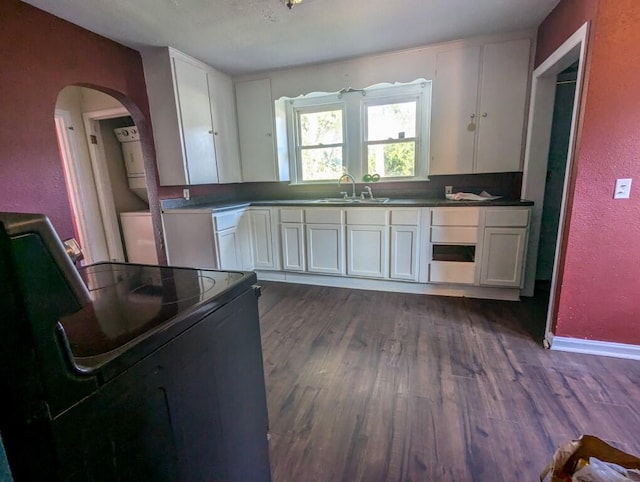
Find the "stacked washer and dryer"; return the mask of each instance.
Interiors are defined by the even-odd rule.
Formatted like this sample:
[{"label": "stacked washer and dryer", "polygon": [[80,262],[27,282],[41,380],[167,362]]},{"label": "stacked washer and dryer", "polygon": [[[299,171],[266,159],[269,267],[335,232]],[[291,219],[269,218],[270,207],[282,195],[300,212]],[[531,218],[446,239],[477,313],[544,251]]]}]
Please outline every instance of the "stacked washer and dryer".
[{"label": "stacked washer and dryer", "polygon": [[[121,212],[120,219],[128,262],[140,264],[158,264],[151,214],[148,209],[143,211]],[[124,161],[130,190],[148,203],[148,198],[145,175],[144,160],[138,130],[134,126],[113,129],[115,134],[122,147]]]}]

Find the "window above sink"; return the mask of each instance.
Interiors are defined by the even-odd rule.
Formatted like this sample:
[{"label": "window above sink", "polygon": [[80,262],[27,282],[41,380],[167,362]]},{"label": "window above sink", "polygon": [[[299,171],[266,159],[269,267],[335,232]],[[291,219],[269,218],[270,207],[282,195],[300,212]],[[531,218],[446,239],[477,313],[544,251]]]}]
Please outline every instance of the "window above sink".
[{"label": "window above sink", "polygon": [[282,98],[278,102],[285,102],[286,123],[291,179],[293,184],[322,183],[335,182],[345,172],[350,172],[358,182],[366,175],[378,174],[381,180],[422,180],[428,178],[429,140],[429,127],[431,96],[431,81],[421,79],[404,84],[380,84],[363,89],[344,89],[335,93],[315,93],[295,98]]}]

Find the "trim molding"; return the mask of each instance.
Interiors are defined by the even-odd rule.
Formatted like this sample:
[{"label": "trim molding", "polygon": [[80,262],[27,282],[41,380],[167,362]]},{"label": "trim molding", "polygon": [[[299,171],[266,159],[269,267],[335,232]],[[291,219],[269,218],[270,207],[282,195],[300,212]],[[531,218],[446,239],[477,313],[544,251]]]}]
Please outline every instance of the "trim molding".
[{"label": "trim molding", "polygon": [[579,339],[559,336],[553,336],[551,340],[551,350],[597,355],[629,359],[640,360],[640,345],[634,345],[611,342]]},{"label": "trim molding", "polygon": [[456,285],[438,284],[384,280],[340,276],[265,270],[255,270],[258,280],[274,281],[334,287],[371,290],[405,293],[463,297],[509,301],[519,301],[520,290],[516,288],[498,288],[467,285]]}]

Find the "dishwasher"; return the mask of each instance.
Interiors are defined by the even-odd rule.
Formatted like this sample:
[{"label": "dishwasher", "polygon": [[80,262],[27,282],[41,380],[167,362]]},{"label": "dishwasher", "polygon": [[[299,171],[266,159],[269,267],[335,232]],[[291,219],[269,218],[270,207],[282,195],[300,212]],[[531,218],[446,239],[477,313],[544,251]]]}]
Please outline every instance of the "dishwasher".
[{"label": "dishwasher", "polygon": [[93,481],[270,481],[267,408],[257,302],[259,292],[253,272],[232,272],[121,263],[101,263],[77,268],[45,215],[0,213],[0,278],[3,289],[0,334],[0,378],[3,406],[0,416],[0,430],[14,480]]}]

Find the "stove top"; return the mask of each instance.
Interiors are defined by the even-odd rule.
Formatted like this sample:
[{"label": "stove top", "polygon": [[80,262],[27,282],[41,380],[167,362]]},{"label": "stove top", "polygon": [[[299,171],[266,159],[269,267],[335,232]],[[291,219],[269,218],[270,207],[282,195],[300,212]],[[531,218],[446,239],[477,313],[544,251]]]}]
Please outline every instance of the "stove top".
[{"label": "stove top", "polygon": [[116,352],[136,343],[179,318],[202,316],[202,308],[207,306],[246,277],[247,273],[113,263],[102,263],[80,268],[80,275],[89,292],[90,302],[77,312],[60,318],[60,323],[72,355],[81,370],[101,365],[114,356]]}]

